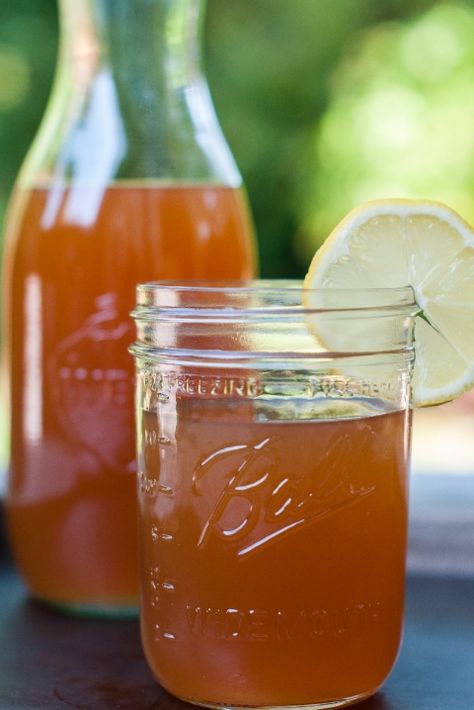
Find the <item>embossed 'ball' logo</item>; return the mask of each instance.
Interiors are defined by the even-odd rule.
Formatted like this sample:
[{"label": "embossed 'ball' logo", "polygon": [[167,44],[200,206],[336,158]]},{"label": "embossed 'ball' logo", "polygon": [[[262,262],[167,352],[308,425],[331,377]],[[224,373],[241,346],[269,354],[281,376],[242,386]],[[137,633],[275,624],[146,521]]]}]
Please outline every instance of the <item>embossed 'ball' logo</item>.
[{"label": "embossed 'ball' logo", "polygon": [[[317,459],[308,476],[298,476],[288,470],[282,470],[278,462],[278,441],[269,436],[253,444],[229,445],[209,454],[198,463],[193,473],[193,492],[212,501],[212,507],[203,527],[198,542],[198,547],[204,547],[212,538],[230,542],[234,545],[239,556],[248,555],[266,546],[286,534],[348,507],[375,491],[377,485],[358,484],[353,474],[358,468],[352,442],[348,436],[335,435],[328,441],[324,454]],[[362,440],[370,441],[371,431],[368,427],[362,434],[360,450],[365,449]]]},{"label": "embossed 'ball' logo", "polygon": [[132,361],[126,349],[132,339],[132,325],[121,311],[116,294],[105,294],[96,299],[94,312],[84,321],[80,327],[59,343],[49,363],[50,378],[55,409],[60,424],[68,440],[85,448],[110,469],[129,471],[134,469],[133,376]]}]

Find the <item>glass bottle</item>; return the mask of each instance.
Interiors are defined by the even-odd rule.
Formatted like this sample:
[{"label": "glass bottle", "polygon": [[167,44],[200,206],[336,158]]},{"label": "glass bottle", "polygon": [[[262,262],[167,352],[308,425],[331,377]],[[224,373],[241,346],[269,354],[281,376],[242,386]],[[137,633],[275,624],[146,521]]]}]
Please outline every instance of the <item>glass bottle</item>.
[{"label": "glass bottle", "polygon": [[46,115],[18,179],[7,219],[4,284],[5,317],[11,400],[11,462],[6,504],[9,534],[16,563],[33,595],[67,611],[122,615],[137,605],[136,514],[133,403],[133,365],[127,347],[134,337],[129,314],[134,302],[134,284],[152,279],[244,279],[254,276],[255,264],[252,229],[241,178],[221,132],[200,63],[200,32],[205,1],[199,0],[60,0],[61,38],[56,80]]}]

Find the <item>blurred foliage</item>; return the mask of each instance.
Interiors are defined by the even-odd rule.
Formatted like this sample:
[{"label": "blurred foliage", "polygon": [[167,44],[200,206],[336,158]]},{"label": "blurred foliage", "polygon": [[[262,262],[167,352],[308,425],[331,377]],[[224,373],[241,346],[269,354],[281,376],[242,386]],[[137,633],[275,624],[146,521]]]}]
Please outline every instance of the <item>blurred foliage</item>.
[{"label": "blurred foliage", "polygon": [[359,37],[333,74],[328,108],[314,132],[309,158],[303,168],[306,175],[306,192],[298,195],[300,202],[297,211],[303,225],[299,238],[303,258],[308,259],[332,228],[349,209],[365,200],[391,196],[429,198],[448,203],[470,221],[474,221],[474,6],[440,3],[411,22],[394,22],[377,25]]},{"label": "blurred foliage", "polygon": [[308,189],[318,174],[320,164],[314,149],[314,132],[331,101],[331,74],[343,60],[361,31],[380,23],[413,17],[437,3],[420,0],[301,0],[294,2],[281,0],[209,0],[208,27],[208,74],[223,127],[242,170],[250,195],[258,231],[263,276],[300,276],[306,271],[308,255],[295,250],[295,237],[307,216],[307,200],[314,199]]},{"label": "blurred foliage", "polygon": [[[208,0],[206,35],[206,65],[211,88],[223,128],[245,178],[257,226],[263,276],[300,276],[305,270],[308,254],[358,195],[373,196],[389,175],[405,170],[401,154],[396,164],[388,160],[368,181],[362,146],[371,142],[371,129],[390,137],[394,121],[364,124],[363,117],[371,86],[380,72],[385,87],[400,84],[402,71],[412,71],[391,54],[404,51],[419,61],[421,76],[411,87],[411,95],[421,94],[424,84],[423,67],[431,63],[429,51],[425,62],[419,48],[437,40],[435,35],[416,35],[416,28],[426,11],[428,19],[440,3],[430,0],[279,0]],[[0,220],[13,179],[41,118],[52,81],[57,45],[57,0],[18,0],[0,6]],[[328,150],[328,139],[341,126],[340,151]],[[419,170],[412,155],[413,170],[430,180],[430,168],[421,162]],[[415,32],[411,40],[402,38],[412,27]],[[342,121],[346,106],[350,106],[351,116]],[[469,127],[456,127],[457,134],[469,132]],[[405,183],[404,193],[414,189],[411,183]],[[364,189],[356,187],[364,174]],[[362,138],[355,127],[363,123]],[[472,0],[464,1],[465,8],[472,7]],[[361,109],[359,124],[353,117]],[[401,103],[407,92],[398,94]],[[451,104],[447,87],[445,100]],[[413,110],[406,104],[401,112]],[[390,103],[383,104],[390,114]],[[402,183],[395,185],[400,193]]]},{"label": "blurred foliage", "polygon": [[15,2],[0,2],[0,224],[1,224],[7,198],[16,174],[35,133],[42,116],[51,86],[57,50],[57,13],[55,0],[15,0]]}]

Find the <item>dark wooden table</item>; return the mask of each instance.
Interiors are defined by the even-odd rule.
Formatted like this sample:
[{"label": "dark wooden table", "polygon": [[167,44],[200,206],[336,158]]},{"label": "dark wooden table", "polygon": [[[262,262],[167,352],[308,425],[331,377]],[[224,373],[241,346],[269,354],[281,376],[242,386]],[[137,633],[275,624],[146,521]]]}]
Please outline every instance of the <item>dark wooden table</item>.
[{"label": "dark wooden table", "polygon": [[[155,683],[142,656],[137,623],[71,619],[56,614],[26,599],[23,587],[11,567],[3,565],[0,569],[0,710],[66,710],[71,707],[80,710],[107,710],[126,708],[137,710],[184,710],[191,707],[172,698]],[[409,578],[406,629],[402,651],[396,667],[383,690],[370,700],[355,706],[361,710],[470,710],[474,708],[474,579],[417,576]]]}]

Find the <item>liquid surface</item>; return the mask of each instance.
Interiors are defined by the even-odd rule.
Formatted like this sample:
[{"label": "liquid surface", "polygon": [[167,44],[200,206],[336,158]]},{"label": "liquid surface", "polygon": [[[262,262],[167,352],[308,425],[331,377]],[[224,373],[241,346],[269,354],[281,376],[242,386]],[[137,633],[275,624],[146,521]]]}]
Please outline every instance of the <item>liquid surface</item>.
[{"label": "liquid surface", "polygon": [[133,361],[126,348],[134,339],[134,327],[129,315],[135,301],[135,283],[154,279],[247,278],[254,274],[252,238],[246,206],[240,191],[211,185],[182,187],[131,184],[105,189],[58,187],[17,192],[9,219],[7,260],[9,264],[7,320],[11,328],[12,458],[7,507],[9,531],[15,559],[34,595],[59,603],[125,605],[137,602],[136,483],[133,408]]},{"label": "liquid surface", "polygon": [[176,696],[202,702],[244,706],[302,705],[374,692],[386,678],[396,658],[402,626],[407,515],[407,449],[409,421],[403,412],[336,420],[255,421],[251,403],[230,409],[197,399],[178,399],[176,409],[170,404],[161,404],[158,413],[144,412],[141,425],[140,488],[143,603],[141,621],[144,646],[149,663],[159,681]]}]

